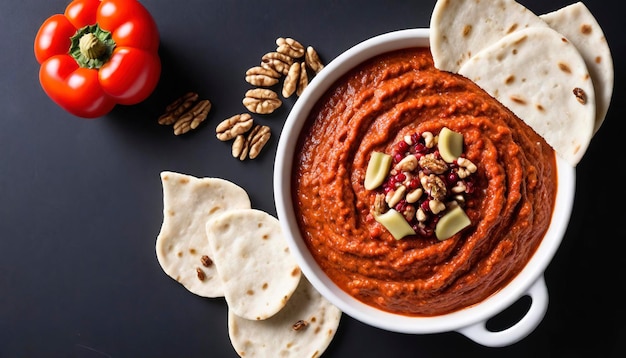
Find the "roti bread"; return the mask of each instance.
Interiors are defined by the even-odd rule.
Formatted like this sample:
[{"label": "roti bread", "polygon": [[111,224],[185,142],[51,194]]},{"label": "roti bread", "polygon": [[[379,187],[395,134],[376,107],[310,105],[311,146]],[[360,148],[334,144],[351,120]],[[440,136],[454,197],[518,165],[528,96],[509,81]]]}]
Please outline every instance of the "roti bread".
[{"label": "roti bread", "polygon": [[206,233],[217,271],[224,285],[224,296],[230,310],[242,318],[253,320],[264,320],[274,315],[283,308],[297,287],[301,277],[301,271],[290,251],[277,218],[267,213],[256,209],[239,209],[225,212],[206,222]]},{"label": "roti bread", "polygon": [[484,48],[496,42],[506,35],[530,27],[548,27],[548,25],[530,10],[513,0],[438,0],[432,12],[430,24],[430,44],[435,66],[437,69],[456,73],[469,58]]},{"label": "roti bread", "polygon": [[188,175],[167,171],[160,173],[163,189],[163,222],[156,241],[156,252],[159,263],[166,274],[180,283],[192,293],[205,297],[222,297],[224,293],[223,286],[213,263],[213,254],[207,240],[205,228],[206,222],[212,217],[229,210],[251,207],[249,196],[244,189],[227,180],[216,178],[198,178]]},{"label": "roti bread", "polygon": [[549,27],[530,27],[510,34],[477,53],[459,69],[458,73],[472,80],[507,107],[529,125],[551,145],[557,153],[574,166],[578,163],[584,154],[592,137],[596,115],[594,87],[584,60],[574,45],[557,32]]},{"label": "roti bread", "polygon": [[249,320],[240,317],[230,310],[228,314],[228,325],[229,337],[236,352],[242,357],[282,357],[287,358],[320,357],[330,344],[338,328],[342,312],[328,301],[316,291],[303,275],[297,288],[285,307],[273,317],[261,321]]},{"label": "roti bread", "polygon": [[595,89],[596,105],[596,117],[594,125],[594,134],[598,131],[607,113],[613,92],[614,80],[614,67],[611,52],[606,38],[598,22],[586,6],[582,2],[578,2],[549,13],[540,16],[549,26],[566,37],[578,50],[582,56],[588,68]]}]

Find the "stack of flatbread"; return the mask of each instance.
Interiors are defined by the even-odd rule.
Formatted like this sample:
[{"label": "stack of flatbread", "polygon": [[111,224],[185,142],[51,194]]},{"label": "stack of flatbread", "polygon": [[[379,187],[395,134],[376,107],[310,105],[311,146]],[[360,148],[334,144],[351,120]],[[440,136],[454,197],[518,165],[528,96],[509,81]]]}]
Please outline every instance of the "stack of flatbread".
[{"label": "stack of flatbread", "polygon": [[597,21],[585,5],[579,2],[544,15],[538,16],[514,0],[477,1],[473,0],[437,0],[431,19],[430,45],[435,65],[438,69],[460,74],[472,80],[487,92],[506,106],[545,139],[563,159],[575,167],[581,160],[592,138],[604,120],[612,97],[614,78],[613,62],[608,44],[603,32]]},{"label": "stack of flatbread", "polygon": [[277,219],[265,212],[251,208],[249,196],[244,189],[229,181],[217,178],[200,178],[173,172],[161,172],[163,191],[163,223],[156,241],[157,258],[164,272],[193,293],[205,297],[224,297],[227,303],[229,336],[234,349],[241,357],[319,357],[329,345],[338,327],[342,312],[320,295],[306,279],[291,254]]}]

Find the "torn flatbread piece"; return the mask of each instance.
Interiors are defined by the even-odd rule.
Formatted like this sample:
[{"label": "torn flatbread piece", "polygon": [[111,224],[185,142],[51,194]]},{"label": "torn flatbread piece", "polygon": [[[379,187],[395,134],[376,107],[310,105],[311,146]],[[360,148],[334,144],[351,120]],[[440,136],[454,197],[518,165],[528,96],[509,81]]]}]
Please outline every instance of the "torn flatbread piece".
[{"label": "torn flatbread piece", "polygon": [[271,318],[260,321],[243,319],[230,310],[228,314],[228,323],[229,337],[233,347],[240,357],[266,357],[301,358],[305,357],[316,358],[321,356],[330,344],[338,328],[342,312],[327,300],[311,285],[303,275],[296,290],[285,307]]},{"label": "torn flatbread piece", "polygon": [[278,219],[263,211],[254,209],[241,209],[226,212],[206,222],[206,232],[219,276],[224,284],[224,296],[230,309],[240,317],[252,320],[264,320],[274,315],[283,308],[297,287],[301,277],[301,271],[290,251],[286,240],[283,235]]},{"label": "torn flatbread piece", "polygon": [[430,23],[430,45],[435,67],[441,70],[455,73],[476,53],[499,40],[508,34],[530,27],[549,27],[546,23],[530,10],[513,0],[437,0],[432,13]]},{"label": "torn flatbread piece", "polygon": [[244,189],[229,181],[218,178],[198,178],[180,173],[164,171],[161,175],[163,190],[163,223],[156,241],[156,252],[159,263],[166,274],[180,283],[192,293],[205,297],[220,297],[224,296],[222,281],[218,276],[214,263],[213,253],[207,240],[205,227],[207,220],[224,212],[235,209],[250,208],[251,204],[248,194]]},{"label": "torn flatbread piece", "polygon": [[476,54],[459,69],[458,73],[473,81],[507,107],[530,126],[550,144],[560,156],[573,166],[577,164],[585,153],[593,134],[596,112],[594,87],[584,60],[574,45],[562,35],[548,27],[531,27],[508,35]]},{"label": "torn flatbread piece", "polygon": [[588,68],[594,86],[596,98],[596,117],[594,127],[594,134],[598,131],[608,111],[614,87],[614,67],[611,52],[606,38],[602,29],[594,16],[582,2],[578,2],[550,13],[540,16],[549,26],[566,37],[580,52]]}]

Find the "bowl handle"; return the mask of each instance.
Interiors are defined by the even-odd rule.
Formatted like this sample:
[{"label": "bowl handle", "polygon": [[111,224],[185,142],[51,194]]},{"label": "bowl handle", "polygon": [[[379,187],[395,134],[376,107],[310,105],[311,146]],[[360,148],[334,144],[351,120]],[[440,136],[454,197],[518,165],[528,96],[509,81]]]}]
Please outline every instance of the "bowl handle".
[{"label": "bowl handle", "polygon": [[544,276],[540,276],[535,283],[531,286],[526,294],[531,297],[532,303],[525,316],[512,326],[504,330],[495,332],[489,331],[486,327],[486,321],[482,321],[478,323],[460,329],[457,331],[479,344],[491,347],[503,347],[517,342],[529,335],[539,324],[542,320],[547,310],[548,302],[548,292]]}]

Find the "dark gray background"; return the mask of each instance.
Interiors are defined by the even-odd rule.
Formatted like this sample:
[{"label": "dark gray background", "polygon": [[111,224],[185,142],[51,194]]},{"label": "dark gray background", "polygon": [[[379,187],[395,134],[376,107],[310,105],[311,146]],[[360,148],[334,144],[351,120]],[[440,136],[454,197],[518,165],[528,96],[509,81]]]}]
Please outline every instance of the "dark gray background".
[{"label": "dark gray background", "polygon": [[[217,122],[245,110],[240,101],[249,86],[244,80],[244,71],[257,64],[263,54],[274,49],[276,37],[291,37],[316,48],[325,64],[352,46],[372,36],[399,29],[427,27],[435,1],[269,1],[143,0],[159,25],[161,36],[162,78],[154,94],[140,106],[120,107],[101,119],[85,120],[70,116],[48,99],[38,84],[38,66],[33,54],[33,40],[39,26],[50,14],[63,12],[68,0],[25,0],[0,2],[0,92],[0,357],[236,357],[227,335],[225,301],[196,297],[163,273],[156,259],[154,245],[162,220],[161,170],[172,170],[197,176],[215,176],[232,180],[249,191],[254,207],[275,214],[272,189],[273,160],[279,135],[294,98],[285,101],[285,105],[272,116],[256,117],[257,122],[271,126],[274,135],[259,159],[243,162],[230,158],[230,145],[218,141],[213,133]],[[324,357],[455,357],[462,356],[499,357],[619,357],[626,355],[626,308],[622,294],[626,273],[622,243],[626,238],[623,182],[626,172],[623,159],[624,103],[625,21],[618,0],[586,2],[602,26],[613,52],[615,67],[615,90],[608,116],[577,169],[577,195],[570,228],[546,274],[551,300],[546,317],[536,331],[520,343],[501,349],[484,348],[456,333],[413,335],[392,333],[369,327],[344,315],[339,331]],[[206,123],[194,132],[176,138],[169,127],[158,126],[157,119],[169,102],[191,89],[214,103]],[[539,15],[572,3],[564,0],[527,0],[521,2]],[[522,303],[494,323],[502,326],[523,309]]]}]

